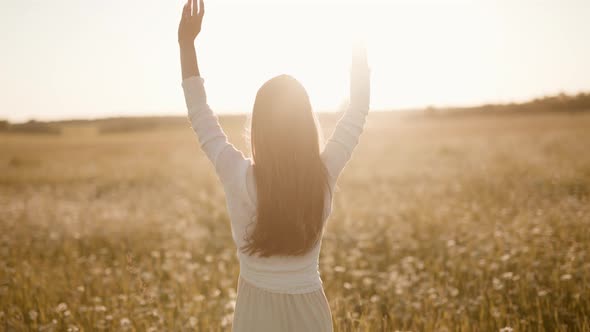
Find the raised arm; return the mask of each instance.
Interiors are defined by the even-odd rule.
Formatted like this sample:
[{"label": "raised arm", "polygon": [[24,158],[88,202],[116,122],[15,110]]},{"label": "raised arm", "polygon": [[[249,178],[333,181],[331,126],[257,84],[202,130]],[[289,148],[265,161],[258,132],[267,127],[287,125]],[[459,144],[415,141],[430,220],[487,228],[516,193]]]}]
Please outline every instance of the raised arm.
[{"label": "raised arm", "polygon": [[183,81],[182,84],[190,122],[194,131],[197,135],[202,149],[213,164],[219,177],[226,188],[235,182],[248,164],[242,153],[229,143],[225,134],[220,126],[217,118],[208,105],[204,85],[204,81],[200,76],[194,43],[195,39],[200,32],[204,14],[204,2],[200,0],[199,8],[194,0],[188,0],[184,7],[178,33]]},{"label": "raised arm", "polygon": [[183,9],[181,20],[178,31],[178,40],[180,48],[182,75],[183,80],[187,79],[193,76],[200,76],[194,43],[197,36],[201,30],[204,13],[204,2],[201,0],[199,5],[200,9],[199,11],[197,5],[193,0],[188,0]]},{"label": "raised arm", "polygon": [[350,84],[350,103],[344,114],[338,123],[332,135],[327,141],[322,154],[322,158],[333,183],[335,183],[339,175],[349,160],[362,132],[369,109],[370,97],[370,73],[367,59],[366,50],[364,47],[356,46],[353,51]]}]

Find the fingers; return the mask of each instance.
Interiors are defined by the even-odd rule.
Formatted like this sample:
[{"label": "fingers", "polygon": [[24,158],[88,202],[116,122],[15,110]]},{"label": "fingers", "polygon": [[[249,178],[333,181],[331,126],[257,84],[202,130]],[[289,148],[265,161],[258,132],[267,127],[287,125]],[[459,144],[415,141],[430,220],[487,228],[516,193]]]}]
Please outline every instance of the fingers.
[{"label": "fingers", "polygon": [[192,9],[192,11],[191,12],[193,17],[196,17],[198,13],[198,9],[197,4],[193,1],[195,0],[188,0]]},{"label": "fingers", "polygon": [[204,16],[205,10],[204,0],[199,0],[199,17],[202,18]]},{"label": "fingers", "polygon": [[186,17],[190,16],[190,0],[183,6],[182,18],[188,18]]}]

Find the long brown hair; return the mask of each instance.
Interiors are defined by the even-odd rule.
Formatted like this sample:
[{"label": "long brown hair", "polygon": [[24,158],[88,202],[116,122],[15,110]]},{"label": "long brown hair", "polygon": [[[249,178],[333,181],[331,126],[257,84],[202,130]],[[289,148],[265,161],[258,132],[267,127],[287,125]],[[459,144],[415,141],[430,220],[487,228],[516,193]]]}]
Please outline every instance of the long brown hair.
[{"label": "long brown hair", "polygon": [[303,86],[293,77],[286,75],[280,75],[266,82],[258,91],[253,109],[251,131],[251,145],[257,194],[257,212],[255,226],[252,233],[247,235],[246,243],[242,248],[247,254],[257,254],[264,257],[275,255],[302,255],[315,246],[321,237],[322,230],[326,190],[329,190],[327,172],[321,159],[319,135],[308,95]]}]

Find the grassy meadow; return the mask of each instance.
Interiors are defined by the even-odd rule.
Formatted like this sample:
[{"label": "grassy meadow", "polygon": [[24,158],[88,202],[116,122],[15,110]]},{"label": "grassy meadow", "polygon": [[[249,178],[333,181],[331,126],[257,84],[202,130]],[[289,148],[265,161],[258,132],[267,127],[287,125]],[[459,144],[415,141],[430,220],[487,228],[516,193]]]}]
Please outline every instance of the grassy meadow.
[{"label": "grassy meadow", "polygon": [[[340,179],[322,248],[320,268],[336,331],[590,331],[590,113],[555,113],[436,116],[384,113],[372,113],[355,154]],[[139,130],[101,130],[95,122],[61,123],[61,135],[0,134],[0,331],[230,331],[239,272],[222,189],[185,119]],[[223,124],[234,143],[245,149],[243,117],[223,118]],[[323,121],[328,135],[335,124],[331,117]]]}]

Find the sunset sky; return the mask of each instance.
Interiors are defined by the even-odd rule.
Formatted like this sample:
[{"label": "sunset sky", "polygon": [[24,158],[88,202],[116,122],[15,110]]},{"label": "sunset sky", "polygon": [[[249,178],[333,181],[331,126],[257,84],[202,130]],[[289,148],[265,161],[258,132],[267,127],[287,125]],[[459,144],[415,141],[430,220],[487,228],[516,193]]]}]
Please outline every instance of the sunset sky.
[{"label": "sunset sky", "polygon": [[[549,93],[590,91],[590,1],[586,0],[429,0],[266,0],[208,0],[202,35],[197,38],[197,54],[212,108],[219,112],[250,112],[256,91],[264,81],[277,74],[288,73],[299,79],[306,86],[316,110],[336,109],[347,97],[351,42],[359,38],[366,41],[372,73],[372,109],[401,109],[427,106],[468,105],[492,102],[520,101]],[[183,1],[113,0],[90,1],[86,0],[4,0],[0,5],[0,117],[11,120],[81,118],[121,115],[178,115],[184,113],[176,32]]]}]

